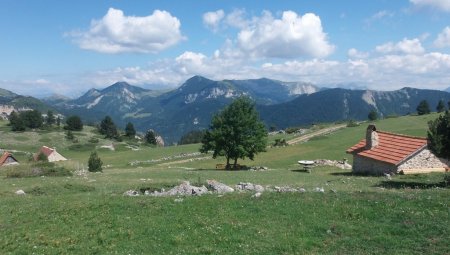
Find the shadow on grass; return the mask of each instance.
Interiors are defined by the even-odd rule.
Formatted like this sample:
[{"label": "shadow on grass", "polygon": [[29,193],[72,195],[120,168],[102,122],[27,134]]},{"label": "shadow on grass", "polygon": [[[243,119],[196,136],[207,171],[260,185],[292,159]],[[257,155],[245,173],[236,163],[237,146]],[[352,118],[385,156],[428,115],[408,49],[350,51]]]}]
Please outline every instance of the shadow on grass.
[{"label": "shadow on grass", "polygon": [[289,171],[293,172],[308,173],[312,173],[313,171],[314,170],[307,171],[309,170],[299,169],[292,169]]},{"label": "shadow on grass", "polygon": [[389,189],[403,189],[407,188],[412,189],[422,189],[443,188],[450,188],[449,184],[444,181],[435,183],[412,182],[410,181],[396,181],[392,180],[390,181],[383,181],[379,184],[374,186],[377,187],[381,187]]},{"label": "shadow on grass", "polygon": [[201,171],[205,171],[222,172],[233,172],[250,171],[247,169],[221,169],[209,168],[205,169],[203,168],[199,168],[197,169],[189,169],[186,171],[194,171],[192,172]]},{"label": "shadow on grass", "polygon": [[329,174],[332,174],[330,175],[341,176],[372,176],[374,175],[370,175],[362,173],[346,172],[334,172]]}]

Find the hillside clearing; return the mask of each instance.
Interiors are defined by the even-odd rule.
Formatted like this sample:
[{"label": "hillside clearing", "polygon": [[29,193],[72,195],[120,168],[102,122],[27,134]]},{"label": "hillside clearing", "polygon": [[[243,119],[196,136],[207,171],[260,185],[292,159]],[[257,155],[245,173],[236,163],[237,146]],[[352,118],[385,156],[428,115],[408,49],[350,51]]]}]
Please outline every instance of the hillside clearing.
[{"label": "hillside clearing", "polygon": [[[71,160],[58,164],[75,171],[73,176],[55,177],[7,178],[4,171],[0,170],[0,226],[3,233],[0,237],[0,250],[5,254],[58,254],[62,253],[81,254],[181,254],[321,254],[325,253],[352,254],[449,254],[448,240],[450,222],[448,212],[450,191],[443,182],[444,174],[438,173],[423,175],[395,176],[390,180],[383,176],[354,176],[347,170],[331,167],[316,167],[311,174],[304,172],[296,162],[302,159],[324,159],[341,160],[347,156],[344,150],[364,137],[365,125],[340,129],[332,133],[315,137],[306,142],[279,148],[268,148],[266,152],[258,155],[254,161],[244,160],[238,163],[250,166],[267,166],[268,171],[227,171],[215,169],[215,164],[224,162],[224,158],[197,160],[192,159],[209,156],[198,154],[199,145],[192,145],[156,148],[139,145],[138,152],[125,147],[130,141],[114,143],[115,151],[99,149],[98,153],[106,166],[102,173],[85,173],[86,165],[91,149],[70,150],[74,143],[64,140],[64,132],[36,133],[11,133],[0,127],[1,147],[34,153],[44,143],[39,141],[47,137],[58,147],[58,151]],[[240,182],[250,182],[255,184],[300,187],[306,189],[305,193],[264,193],[258,198],[252,198],[252,192],[227,194],[223,196],[205,195],[201,197],[167,198],[142,196],[128,197],[122,195],[127,190],[152,190],[167,189],[186,180],[196,184],[203,184],[211,178],[232,186]],[[388,119],[375,122],[380,130],[425,137],[428,120],[435,118],[434,114],[423,116],[410,116]],[[98,137],[100,141],[92,147],[111,144],[110,140],[103,140],[89,127],[77,136],[83,149],[90,137]],[[14,136],[28,137],[30,141],[19,141]],[[25,155],[19,155],[24,167],[27,163]],[[14,194],[19,188],[27,194],[22,196]],[[323,188],[324,192],[315,192],[316,188]]]}]

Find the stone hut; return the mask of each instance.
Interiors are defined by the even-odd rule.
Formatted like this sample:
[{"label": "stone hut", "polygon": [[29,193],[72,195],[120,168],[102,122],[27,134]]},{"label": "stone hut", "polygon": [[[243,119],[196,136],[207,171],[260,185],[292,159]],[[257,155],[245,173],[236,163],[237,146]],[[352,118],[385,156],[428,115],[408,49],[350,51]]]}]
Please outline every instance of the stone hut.
[{"label": "stone hut", "polygon": [[447,160],[435,156],[427,147],[427,139],[423,138],[391,133],[382,131],[377,131],[375,125],[369,125],[366,131],[366,138],[350,148],[346,152],[353,155],[353,172],[358,173],[380,174],[389,173],[397,173],[406,174],[417,173],[440,172],[448,171],[449,163]]},{"label": "stone hut", "polygon": [[20,164],[19,163],[12,154],[8,152],[4,152],[2,156],[0,158],[0,166],[16,165]]},{"label": "stone hut", "polygon": [[41,153],[47,156],[49,162],[63,161],[68,160],[56,151],[56,148],[51,148],[46,146],[42,146],[38,152],[34,155],[34,159],[37,160],[38,157]]}]

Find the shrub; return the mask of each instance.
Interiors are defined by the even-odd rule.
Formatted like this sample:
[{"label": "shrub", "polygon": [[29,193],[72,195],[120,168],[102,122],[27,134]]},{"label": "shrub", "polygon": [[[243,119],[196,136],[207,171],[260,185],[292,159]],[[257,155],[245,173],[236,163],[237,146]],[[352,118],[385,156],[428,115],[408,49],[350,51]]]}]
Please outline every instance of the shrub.
[{"label": "shrub", "polygon": [[99,139],[94,137],[92,137],[87,141],[94,144],[95,144],[99,142]]},{"label": "shrub", "polygon": [[283,139],[277,138],[279,139],[275,139],[274,144],[271,146],[276,147],[281,147],[288,146],[288,144],[285,139]]},{"label": "shrub", "polygon": [[88,163],[88,170],[91,172],[102,172],[102,165],[103,163],[99,157],[98,156],[96,151],[92,152],[89,158]]},{"label": "shrub", "polygon": [[360,125],[355,121],[353,120],[349,120],[347,123],[347,127],[356,127]]},{"label": "shrub", "polygon": [[66,168],[62,167],[50,162],[39,162],[29,165],[21,165],[12,167],[6,170],[6,178],[21,178],[28,177],[47,176],[51,177],[60,176],[71,176],[72,172]]},{"label": "shrub", "polygon": [[43,154],[45,153],[40,152],[37,156],[37,158],[36,156],[37,161],[44,162],[48,162],[48,158],[47,155]]},{"label": "shrub", "polygon": [[83,128],[83,123],[80,118],[79,116],[74,115],[69,117],[68,117],[66,121],[66,125],[64,128],[68,130],[75,131],[81,131]]}]

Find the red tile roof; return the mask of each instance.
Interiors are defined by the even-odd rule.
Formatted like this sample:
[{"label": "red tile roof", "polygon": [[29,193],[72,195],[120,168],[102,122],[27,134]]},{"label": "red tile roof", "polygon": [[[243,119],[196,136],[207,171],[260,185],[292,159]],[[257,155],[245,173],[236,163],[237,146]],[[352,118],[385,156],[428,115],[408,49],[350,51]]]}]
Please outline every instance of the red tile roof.
[{"label": "red tile roof", "polygon": [[366,144],[366,140],[364,139],[357,144],[353,146],[346,151],[348,153],[354,154],[365,157],[391,164],[398,165],[410,156],[427,145],[427,139],[418,137],[409,136],[380,131],[375,131],[378,133],[379,141],[379,145],[369,150],[365,148]]},{"label": "red tile roof", "polygon": [[8,157],[12,157],[15,161],[17,161],[12,155],[11,153],[7,152],[5,152],[0,158],[0,165],[3,165],[8,158]]},{"label": "red tile roof", "polygon": [[40,153],[42,153],[46,155],[47,157],[51,155],[49,154],[52,154],[54,150],[55,149],[50,148],[46,146],[42,146],[40,150]]}]

